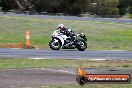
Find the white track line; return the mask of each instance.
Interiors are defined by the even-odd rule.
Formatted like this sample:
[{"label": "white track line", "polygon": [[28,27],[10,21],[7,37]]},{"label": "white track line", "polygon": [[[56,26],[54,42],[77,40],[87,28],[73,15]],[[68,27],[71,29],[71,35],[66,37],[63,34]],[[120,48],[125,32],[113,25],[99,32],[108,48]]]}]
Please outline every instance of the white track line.
[{"label": "white track line", "polygon": [[88,59],[90,60],[99,61],[104,61],[108,59]]},{"label": "white track line", "polygon": [[49,59],[47,58],[28,58],[31,59],[38,60],[45,59]]}]

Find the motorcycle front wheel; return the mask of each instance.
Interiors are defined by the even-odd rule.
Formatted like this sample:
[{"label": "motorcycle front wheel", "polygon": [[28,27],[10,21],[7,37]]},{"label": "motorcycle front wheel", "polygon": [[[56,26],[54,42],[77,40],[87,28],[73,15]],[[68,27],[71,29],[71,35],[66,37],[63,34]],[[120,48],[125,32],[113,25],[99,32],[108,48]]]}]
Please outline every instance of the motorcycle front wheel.
[{"label": "motorcycle front wheel", "polygon": [[76,43],[76,47],[79,51],[83,51],[87,48],[87,44],[85,40],[81,39],[78,39]]},{"label": "motorcycle front wheel", "polygon": [[59,50],[61,47],[61,43],[59,39],[53,38],[55,39],[52,39],[49,43],[50,48],[53,50]]}]

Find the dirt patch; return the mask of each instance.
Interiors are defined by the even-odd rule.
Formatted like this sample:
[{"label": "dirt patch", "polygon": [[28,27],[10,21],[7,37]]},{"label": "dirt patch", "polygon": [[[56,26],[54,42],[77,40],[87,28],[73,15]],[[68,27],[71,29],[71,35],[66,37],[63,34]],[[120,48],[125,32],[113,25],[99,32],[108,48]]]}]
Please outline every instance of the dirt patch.
[{"label": "dirt patch", "polygon": [[24,44],[18,43],[12,43],[14,44],[11,43],[9,44],[0,44],[0,48],[16,48],[29,49],[33,49],[36,48],[32,46],[28,46]]},{"label": "dirt patch", "polygon": [[42,69],[0,69],[0,88],[36,88],[38,86],[49,85],[64,84],[75,84],[76,82],[75,77],[76,79],[76,76],[68,73],[58,71],[54,70]]},{"label": "dirt patch", "polygon": [[[70,68],[70,70],[68,69],[61,69],[57,68],[60,70],[49,69],[43,68],[27,68],[23,69],[0,69],[0,88],[38,88],[36,87],[40,88],[37,86],[50,85],[63,85],[72,84],[76,84],[76,75],[74,74],[69,73],[71,72],[75,72],[73,71],[75,70]],[[132,70],[130,69],[125,69],[111,68],[107,69],[98,68],[94,69],[88,69],[88,73],[97,74],[103,74],[101,73],[110,74],[128,74],[132,75]],[[110,71],[110,69],[113,70],[115,71]],[[62,87],[58,87],[56,88],[60,88]],[[90,88],[89,86],[88,88]]]}]

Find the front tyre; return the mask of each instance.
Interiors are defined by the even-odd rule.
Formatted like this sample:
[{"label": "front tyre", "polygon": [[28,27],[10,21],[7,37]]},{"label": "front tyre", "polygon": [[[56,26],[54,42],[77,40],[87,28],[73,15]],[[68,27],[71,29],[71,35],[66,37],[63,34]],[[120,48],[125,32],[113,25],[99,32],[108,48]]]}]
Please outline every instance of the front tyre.
[{"label": "front tyre", "polygon": [[87,48],[87,44],[85,40],[81,39],[78,39],[76,43],[76,47],[79,51],[83,51]]},{"label": "front tyre", "polygon": [[50,49],[51,48],[53,50],[59,50],[60,49],[62,44],[61,43],[59,39],[55,38],[53,39],[49,42]]}]

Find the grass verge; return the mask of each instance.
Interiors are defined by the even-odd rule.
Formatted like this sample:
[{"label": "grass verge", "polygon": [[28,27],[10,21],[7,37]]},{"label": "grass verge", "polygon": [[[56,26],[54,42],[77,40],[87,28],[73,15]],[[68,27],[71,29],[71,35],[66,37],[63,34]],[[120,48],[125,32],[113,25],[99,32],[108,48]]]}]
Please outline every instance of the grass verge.
[{"label": "grass verge", "polygon": [[120,24],[122,23],[101,22],[93,21],[84,21],[66,20],[52,19],[40,18],[24,17],[6,16],[0,16],[0,44],[17,43],[25,43],[25,33],[28,29],[31,33],[31,45],[32,45],[39,48],[49,48],[48,44],[51,38],[51,35],[52,33],[56,28],[59,23],[62,23],[68,27],[72,29],[76,32],[83,32],[86,34],[88,41],[88,49],[97,50],[101,49],[108,50],[114,49],[117,50],[132,50],[132,25],[130,24],[124,23]]},{"label": "grass verge", "polygon": [[58,60],[54,59],[44,59],[38,60],[24,59],[20,59],[6,58],[2,58],[1,56],[0,61],[0,69],[16,68],[74,68],[74,69],[80,66],[86,66],[92,68],[104,68],[102,67],[108,68],[115,67],[128,68],[132,68],[132,61],[124,60],[109,60],[101,61],[85,60],[72,60],[56,59]]}]

